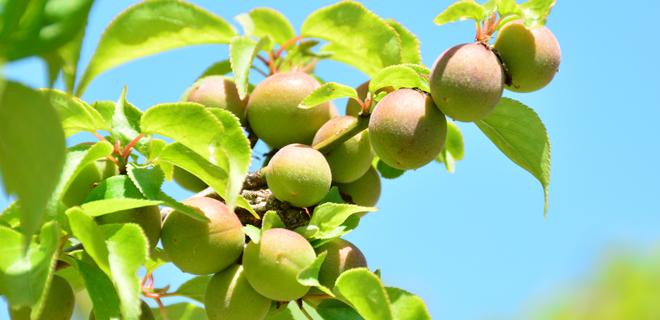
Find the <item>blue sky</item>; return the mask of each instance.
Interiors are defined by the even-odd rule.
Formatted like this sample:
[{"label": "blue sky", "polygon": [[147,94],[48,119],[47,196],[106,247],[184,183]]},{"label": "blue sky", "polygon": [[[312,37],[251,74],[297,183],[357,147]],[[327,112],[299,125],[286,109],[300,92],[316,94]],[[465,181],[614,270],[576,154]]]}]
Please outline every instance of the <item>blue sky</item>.
[{"label": "blue sky", "polygon": [[[442,165],[433,163],[395,180],[384,181],[379,211],[366,216],[357,229],[346,237],[363,251],[371,269],[380,268],[386,285],[399,287],[421,296],[435,319],[481,319],[524,318],[523,311],[553,292],[581,278],[614,247],[625,246],[635,250],[645,250],[657,244],[660,237],[660,211],[657,206],[659,170],[660,103],[657,97],[660,69],[658,44],[653,40],[658,24],[653,24],[660,6],[657,1],[637,1],[635,5],[618,2],[558,1],[546,24],[558,39],[562,50],[561,71],[547,87],[534,93],[518,94],[505,91],[505,96],[518,100],[534,109],[546,125],[552,146],[550,204],[547,219],[543,219],[543,191],[539,182],[504,156],[472,123],[456,123],[464,133],[466,157],[457,164],[456,174],[448,174]],[[128,100],[142,109],[163,102],[177,101],[180,95],[210,64],[228,58],[227,45],[205,45],[174,50],[128,63],[101,74],[89,85],[83,100],[117,100],[124,85],[128,87]],[[420,38],[424,63],[430,67],[438,55],[451,46],[474,41],[475,25],[468,21],[451,23],[440,27],[432,23],[433,18],[454,1],[413,1],[385,3],[385,1],[362,1],[366,7],[384,18],[395,18]],[[255,7],[267,6],[283,12],[298,30],[307,14],[331,2],[290,1],[277,3],[270,1],[192,1],[237,25],[232,18]],[[135,1],[97,0],[93,7],[81,59],[80,72],[89,60],[105,25],[118,13]],[[45,86],[45,72],[40,60],[29,59],[4,67],[3,76],[37,87]],[[317,74],[325,80],[356,86],[369,79],[356,69],[325,60],[317,65]],[[189,277],[168,268],[174,276],[161,272],[156,284],[177,286]],[[168,184],[166,191],[179,200],[191,194]],[[92,135],[79,134],[74,141],[95,141]],[[9,200],[0,196],[0,208],[7,207]],[[337,100],[342,114],[346,100]],[[8,318],[4,311],[0,311],[0,319]],[[0,300],[0,310],[5,308],[4,300]]]}]

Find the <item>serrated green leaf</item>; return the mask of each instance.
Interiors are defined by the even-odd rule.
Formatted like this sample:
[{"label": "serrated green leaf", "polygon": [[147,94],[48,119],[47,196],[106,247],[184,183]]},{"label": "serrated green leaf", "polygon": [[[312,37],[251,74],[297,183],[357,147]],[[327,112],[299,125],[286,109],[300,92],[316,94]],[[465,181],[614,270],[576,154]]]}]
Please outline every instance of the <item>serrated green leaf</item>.
[{"label": "serrated green leaf", "polygon": [[225,75],[232,72],[231,62],[228,60],[222,60],[224,61],[217,62],[212,65],[204,71],[204,72],[197,80],[208,76],[221,75]]},{"label": "serrated green leaf", "polygon": [[171,0],[153,0],[141,2],[128,8],[118,15],[106,28],[100,39],[97,48],[79,82],[76,92],[76,96],[80,97],[94,77],[106,70],[134,59],[172,49],[190,45],[207,44],[227,44],[236,33],[233,27],[223,19],[201,8],[187,2]]},{"label": "serrated green leaf", "polygon": [[122,199],[106,199],[87,202],[81,205],[82,208],[89,216],[94,217],[103,215],[114,212],[144,207],[164,204],[164,202],[159,200],[133,199],[126,198]]},{"label": "serrated green leaf", "polygon": [[320,230],[313,238],[319,239],[323,238],[331,233],[345,221],[350,216],[357,213],[366,212],[372,212],[378,210],[378,208],[372,207],[363,207],[355,205],[345,204],[326,203],[315,207],[311,220],[308,224],[318,226]]},{"label": "serrated green leaf", "polygon": [[303,100],[299,106],[299,108],[308,109],[321,104],[325,102],[340,98],[348,97],[349,98],[358,98],[357,91],[352,87],[341,84],[334,82],[328,82],[313,91]]},{"label": "serrated green leaf", "polygon": [[77,264],[78,260],[68,255],[64,254],[60,254],[58,257],[58,264],[61,262],[66,262],[70,267],[65,268],[55,271],[54,275],[59,276],[65,279],[71,285],[73,289],[76,294],[86,289]]},{"label": "serrated green leaf", "polygon": [[400,320],[431,320],[431,317],[424,302],[421,298],[406,291],[392,287],[385,287],[386,291],[390,301],[393,314],[395,319]]},{"label": "serrated green leaf", "polygon": [[256,41],[248,36],[236,36],[231,39],[229,50],[230,59],[232,70],[236,80],[236,86],[240,99],[244,99],[248,92],[249,71],[251,68],[253,62],[259,52],[271,50],[274,42],[267,34]]},{"label": "serrated green leaf", "polygon": [[338,300],[330,299],[326,299],[321,302],[316,308],[317,313],[325,320],[364,320],[364,318],[354,309],[345,303]]},{"label": "serrated green leaf", "polygon": [[59,180],[65,158],[66,151],[65,136],[56,111],[39,93],[18,83],[0,81],[0,171],[6,193],[15,195],[22,200],[21,229],[25,236],[24,241],[29,241],[31,235],[37,230],[48,201]]},{"label": "serrated green leaf", "polygon": [[328,203],[347,204],[346,203],[341,197],[338,187],[334,186],[333,186],[326,196],[319,203],[319,205],[323,204]]},{"label": "serrated green leaf", "polygon": [[444,147],[435,159],[435,161],[439,162],[440,163],[444,163],[446,168],[449,173],[455,173],[455,160],[451,154]]},{"label": "serrated green leaf", "polygon": [[[165,311],[167,315],[167,319],[186,320],[208,320],[205,310],[193,304],[189,303],[182,302],[180,303],[173,304],[165,307]],[[152,308],[156,320],[163,320],[165,319],[161,313],[161,310],[158,308]]]},{"label": "serrated green leaf", "polygon": [[198,276],[191,279],[182,284],[175,292],[179,295],[184,296],[204,304],[204,299],[206,288],[212,276],[213,275],[204,275],[202,276]]},{"label": "serrated green leaf", "polygon": [[66,213],[69,221],[69,225],[75,237],[83,244],[87,253],[91,256],[102,271],[110,277],[112,277],[108,256],[109,252],[105,242],[105,239],[101,230],[92,217],[89,216],[78,207],[70,208]]},{"label": "serrated green leaf", "polygon": [[497,0],[497,10],[501,17],[514,16],[518,17],[522,17],[523,13],[522,8],[517,4],[515,0]]},{"label": "serrated green leaf", "polygon": [[281,13],[273,9],[263,7],[265,8],[256,8],[252,10],[247,14],[241,14],[235,17],[235,19],[243,28],[246,36],[261,37],[267,35],[271,36],[275,43],[282,45],[295,36],[295,30],[287,18]]},{"label": "serrated green leaf", "polygon": [[159,195],[159,199],[163,201],[165,206],[167,206],[179,211],[197,220],[207,222],[211,220],[207,217],[196,209],[192,207],[187,206],[177,201],[161,191]]},{"label": "serrated green leaf", "polygon": [[0,215],[0,220],[6,223],[10,228],[14,228],[20,224],[20,216],[21,212],[20,205],[20,199],[11,203],[8,207],[4,209]]},{"label": "serrated green leaf", "polygon": [[250,237],[251,241],[258,245],[260,241],[262,230],[252,225],[247,225],[242,228],[242,229],[245,234]]},{"label": "serrated green leaf", "polygon": [[164,173],[160,167],[155,167],[149,168],[145,166],[140,166],[131,162],[127,164],[127,174],[146,198],[151,200],[158,199],[161,187],[164,181]]},{"label": "serrated green leaf", "polygon": [[[4,294],[10,307],[16,309],[23,306],[32,307],[31,318],[37,319],[42,308],[43,298],[49,287],[51,282],[53,269],[56,263],[56,256],[59,244],[60,228],[56,222],[50,222],[43,225],[41,229],[39,238],[40,243],[31,242],[29,247],[25,256],[23,255],[6,269],[3,279],[4,285]],[[14,248],[17,243],[13,243],[9,245]],[[7,240],[16,240],[14,236]],[[25,239],[19,241],[25,242]]]},{"label": "serrated green leaf", "polygon": [[369,91],[373,93],[384,87],[391,86],[398,88],[402,87],[409,88],[417,88],[421,86],[421,78],[417,72],[408,66],[402,65],[397,65],[384,68],[375,75],[369,83]]},{"label": "serrated green leaf", "polygon": [[389,25],[395,29],[399,36],[401,41],[402,55],[402,63],[408,63],[417,64],[422,63],[422,59],[421,55],[420,46],[421,44],[417,36],[410,31],[394,19],[389,18],[385,20]]},{"label": "serrated green leaf", "polygon": [[484,119],[474,122],[488,138],[512,161],[529,172],[540,181],[544,189],[545,201],[544,214],[547,213],[548,203],[548,188],[550,180],[550,144],[546,129],[538,115],[532,109],[513,99],[503,97],[493,113]]},{"label": "serrated green leaf", "polygon": [[348,303],[366,319],[376,319],[383,320],[394,319],[392,309],[385,289],[380,279],[366,268],[355,268],[344,272],[337,278],[333,292],[342,300]]},{"label": "serrated green leaf", "polygon": [[164,250],[160,248],[156,247],[150,254],[149,258],[145,264],[146,273],[149,274],[153,273],[156,269],[172,261]]},{"label": "serrated green leaf", "polygon": [[445,163],[447,170],[451,173],[455,173],[455,162],[463,159],[464,155],[464,144],[462,135],[460,130],[453,122],[449,121],[447,123],[448,126],[446,142],[444,148],[435,160],[440,163]]},{"label": "serrated green leaf", "polygon": [[451,5],[436,17],[433,21],[436,25],[442,25],[450,22],[454,22],[458,20],[462,21],[467,19],[471,19],[479,23],[487,16],[485,8],[480,5],[473,0],[461,0]]},{"label": "serrated green leaf", "polygon": [[378,170],[381,176],[382,177],[386,179],[395,179],[403,175],[406,172],[403,170],[394,168],[388,165],[376,157],[374,161],[376,169]]},{"label": "serrated green leaf", "polygon": [[102,272],[95,269],[84,262],[77,260],[77,267],[81,275],[93,306],[93,311],[96,319],[103,320],[120,319],[120,301],[112,282],[108,276]]},{"label": "serrated green leaf", "polygon": [[266,213],[262,219],[262,226],[261,228],[262,232],[272,228],[286,228],[280,217],[277,213],[276,211],[271,210],[267,212]]},{"label": "serrated green leaf", "polygon": [[344,1],[320,9],[310,14],[303,23],[301,29],[301,34],[306,37],[321,39],[336,43],[378,70],[385,67],[402,63],[401,42],[397,33],[389,24],[358,2]]},{"label": "serrated green leaf", "polygon": [[4,284],[4,275],[8,268],[23,258],[24,253],[22,241],[22,235],[18,232],[7,227],[0,226],[0,243],[0,255],[3,259],[0,259],[0,292],[4,293],[6,291]]},{"label": "serrated green leaf", "polygon": [[312,263],[306,267],[300,270],[296,276],[297,282],[305,286],[314,286],[330,296],[334,297],[334,295],[330,289],[324,286],[319,282],[318,278],[320,270],[324,260],[327,255],[327,251],[324,251],[316,257]]},{"label": "serrated green leaf", "polygon": [[289,309],[284,306],[279,307],[283,309],[283,311],[272,315],[268,315],[264,320],[295,320],[294,316],[293,315]]},{"label": "serrated green leaf", "polygon": [[[122,147],[126,146],[141,134],[141,117],[143,116],[143,112],[126,100],[127,90],[125,85],[119,100],[114,105],[114,110],[112,110],[111,121],[109,122],[111,130],[111,135],[109,141],[112,143],[119,139]],[[150,153],[151,143],[150,139],[146,137],[142,137],[134,146],[135,150],[148,157]],[[110,107],[109,103],[106,107]],[[99,112],[103,115],[99,109]]]},{"label": "serrated green leaf", "polygon": [[353,214],[346,219],[343,223],[334,230],[326,235],[322,239],[318,239],[311,242],[313,247],[317,248],[326,243],[330,242],[335,239],[341,237],[355,229],[359,224],[360,218],[357,214]]},{"label": "serrated green leaf", "polygon": [[109,254],[108,259],[110,263],[110,269],[112,273],[112,279],[118,292],[123,319],[137,320],[140,312],[140,287],[139,280],[136,275],[137,271],[147,259],[149,248],[149,243],[141,228],[137,224],[129,223],[123,224],[109,224],[100,226],[101,230],[106,238],[107,247]]},{"label": "serrated green leaf", "polygon": [[[428,76],[429,76],[431,72],[429,68],[424,65],[420,64],[415,64],[407,63],[401,65],[411,68],[420,76],[421,84],[419,88],[423,91],[430,93],[430,89]],[[383,93],[388,93],[386,92],[380,92],[379,95]],[[375,101],[379,101],[381,99],[379,99]]]},{"label": "serrated green leaf", "polygon": [[367,76],[372,77],[382,68],[369,64],[366,60],[355,53],[350,49],[341,45],[336,43],[331,42],[322,46],[319,51],[319,54],[326,54],[330,56],[327,58],[341,62],[356,68],[366,74]]},{"label": "serrated green leaf", "polygon": [[[145,200],[144,196],[129,177],[125,175],[120,175],[108,178],[95,187],[85,200],[85,204],[100,200],[109,199],[130,199]],[[93,208],[93,204],[88,207]]]},{"label": "serrated green leaf", "polygon": [[524,22],[528,28],[532,29],[544,26],[552,8],[556,4],[556,0],[530,0],[520,5],[523,12]]},{"label": "serrated green leaf", "polygon": [[498,2],[501,2],[501,0],[490,0],[485,3],[481,5],[484,9],[487,17],[488,16],[489,16],[497,10]]},{"label": "serrated green leaf", "polygon": [[317,226],[311,225],[306,225],[308,226],[304,226],[298,227],[293,231],[301,235],[307,239],[313,239],[313,238],[320,230]]},{"label": "serrated green leaf", "polygon": [[110,130],[108,126],[98,112],[79,99],[71,96],[64,92],[54,89],[37,89],[47,100],[48,98],[55,109],[56,109],[60,117],[66,138],[81,131],[92,132],[99,130]]}]

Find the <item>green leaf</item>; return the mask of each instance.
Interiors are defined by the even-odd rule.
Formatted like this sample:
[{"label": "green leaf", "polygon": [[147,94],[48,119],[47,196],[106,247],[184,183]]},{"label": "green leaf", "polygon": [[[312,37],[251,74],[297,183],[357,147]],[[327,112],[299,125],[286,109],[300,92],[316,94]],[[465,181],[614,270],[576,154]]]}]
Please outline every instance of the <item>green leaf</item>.
[{"label": "green leaf", "polygon": [[11,203],[8,207],[4,209],[0,215],[0,221],[5,221],[10,228],[14,228],[20,225],[20,216],[21,212],[20,205],[20,199]]},{"label": "green leaf", "polygon": [[272,40],[267,34],[256,41],[246,35],[233,37],[231,40],[229,51],[230,58],[233,74],[235,75],[237,91],[238,91],[240,99],[244,99],[248,92],[249,71],[252,64],[259,52],[270,50],[273,45]]},{"label": "green leaf", "polygon": [[[429,79],[427,78],[430,74],[431,72],[429,68],[421,64],[417,64],[407,63],[406,64],[402,64],[402,66],[405,66],[410,68],[417,72],[420,77],[421,83],[419,89],[428,93],[430,93]],[[382,92],[378,94],[380,95],[387,92]],[[376,100],[377,101],[381,100],[380,99],[380,98]]]},{"label": "green leaf", "polygon": [[316,38],[326,40],[346,48],[354,55],[361,58],[364,62],[378,69],[402,63],[401,41],[396,31],[384,20],[365,8],[361,3],[349,1],[345,1],[319,9],[308,16],[303,23],[301,29],[301,34],[306,37]]},{"label": "green leaf", "polygon": [[523,13],[521,6],[517,4],[515,0],[497,0],[497,10],[501,17],[514,16],[518,17],[522,17]]},{"label": "green leaf", "polygon": [[112,277],[120,299],[121,313],[124,319],[128,319],[137,320],[140,310],[140,285],[136,273],[146,260],[148,255],[149,243],[141,228],[137,224],[129,223],[124,224],[109,224],[100,226],[101,230],[106,238],[106,242],[109,254],[110,269],[112,273]]},{"label": "green leaf", "polygon": [[545,204],[544,213],[547,213],[548,203],[548,188],[550,180],[550,144],[546,129],[538,115],[532,109],[513,99],[503,97],[493,113],[484,119],[475,123],[488,138],[510,159],[519,166],[528,171],[542,183],[545,196]]},{"label": "green leaf", "polygon": [[73,235],[75,237],[83,244],[87,253],[91,256],[102,271],[110,277],[112,277],[108,256],[109,252],[105,242],[105,239],[101,230],[92,217],[89,216],[78,207],[73,207],[66,212]]},{"label": "green leaf", "polygon": [[300,270],[296,277],[297,281],[301,284],[305,286],[315,286],[325,293],[333,297],[335,296],[330,289],[324,286],[319,282],[318,278],[320,270],[324,260],[327,255],[327,251],[324,251],[316,257],[316,258],[311,264],[304,268]]},{"label": "green leaf", "polygon": [[37,89],[44,97],[49,100],[58,113],[61,120],[62,125],[66,138],[81,131],[92,132],[99,130],[111,131],[100,114],[95,110],[79,99],[71,96],[64,92],[54,89]]},{"label": "green leaf", "polygon": [[175,292],[179,295],[184,296],[204,304],[204,298],[207,285],[211,279],[212,275],[204,275],[202,276],[198,276],[191,279],[182,284]]},{"label": "green leaf", "polygon": [[[59,48],[55,51],[62,61],[62,70],[63,80],[67,92],[73,95],[75,88],[75,82],[77,74],[80,54],[85,33],[85,28],[83,27],[76,36],[67,43]],[[87,16],[86,18],[85,25],[87,24]]]},{"label": "green leaf", "polygon": [[279,216],[276,211],[271,210],[267,212],[266,213],[262,219],[262,226],[261,228],[262,232],[273,228],[281,228],[285,229],[286,227]]},{"label": "green leaf", "polygon": [[326,235],[321,239],[319,239],[312,241],[312,247],[316,248],[337,238],[341,237],[355,229],[359,224],[360,219],[358,215],[355,214],[348,217],[342,224]]},{"label": "green leaf", "polygon": [[226,43],[237,33],[233,27],[223,19],[201,8],[187,2],[171,0],[153,0],[141,2],[128,8],[118,15],[107,27],[101,37],[97,48],[79,82],[75,95],[80,97],[93,78],[104,71],[131,60],[168,50],[190,45]]},{"label": "green leaf", "polygon": [[82,209],[90,216],[95,217],[119,211],[164,204],[164,202],[159,200],[130,199],[107,199],[88,202],[81,205]]},{"label": "green leaf", "polygon": [[132,162],[127,164],[127,174],[146,198],[151,200],[158,199],[161,187],[164,181],[164,173],[160,167],[155,167],[149,168],[146,166],[140,166]]},{"label": "green leaf", "polygon": [[215,63],[205,70],[203,74],[198,78],[198,80],[205,77],[209,76],[220,75],[225,75],[232,72],[231,62],[228,60],[224,60],[219,62]]},{"label": "green leaf", "polygon": [[5,0],[1,2],[2,8],[2,12],[0,12],[0,42],[5,41],[6,37],[10,35],[18,25],[25,12],[29,2],[21,0]]},{"label": "green leaf", "polygon": [[[140,121],[144,113],[126,100],[127,88],[125,86],[119,99],[114,105],[114,109],[112,112],[110,125],[111,129],[111,133],[110,142],[113,143],[118,139],[123,147],[126,146],[141,134]],[[150,153],[151,141],[147,138],[143,136],[134,146],[135,149],[142,154],[148,157]]]},{"label": "green leaf", "polygon": [[467,19],[471,19],[479,23],[487,16],[485,8],[480,5],[473,0],[462,0],[451,5],[436,17],[433,21],[436,25],[442,25],[450,22],[454,22],[458,20],[462,21]]},{"label": "green leaf", "polygon": [[382,177],[386,179],[395,179],[403,175],[406,172],[403,170],[394,168],[388,165],[376,157],[374,161],[376,163],[377,163],[376,167]]},{"label": "green leaf", "polygon": [[242,228],[242,229],[245,234],[250,237],[251,241],[255,243],[257,245],[260,241],[262,230],[252,225],[247,225]]},{"label": "green leaf", "polygon": [[[167,315],[167,319],[186,320],[208,320],[205,310],[202,308],[190,303],[181,302],[181,303],[172,304],[165,307],[165,311]],[[165,320],[159,308],[152,308],[156,320]]]},{"label": "green leaf", "polygon": [[279,307],[283,309],[283,311],[266,317],[264,320],[293,320],[295,319],[293,315],[289,309],[284,306]]},{"label": "green leaf", "polygon": [[0,149],[0,171],[4,184],[4,188],[8,194],[15,194],[22,201],[21,230],[25,236],[24,241],[29,241],[31,235],[37,230],[48,201],[59,180],[64,162],[66,152],[65,137],[56,111],[39,93],[18,83],[0,81]]},{"label": "green leaf", "polygon": [[340,98],[348,97],[349,98],[358,98],[357,91],[352,87],[341,84],[334,82],[328,82],[323,85],[312,92],[302,101],[299,107],[304,109],[308,109],[321,104],[325,102]]},{"label": "green leaf", "polygon": [[[95,187],[85,200],[85,205],[94,201],[112,199],[130,199],[145,200],[144,196],[129,177],[125,175],[119,175],[108,178]],[[94,208],[95,205],[91,204],[90,203],[89,208]]]},{"label": "green leaf", "polygon": [[376,74],[369,83],[369,91],[374,93],[379,89],[389,86],[393,86],[397,88],[403,87],[410,88],[417,88],[421,86],[421,78],[417,72],[408,66],[400,65],[392,66],[383,69]]},{"label": "green leaf", "polygon": [[86,288],[93,306],[93,311],[96,319],[102,320],[120,319],[120,301],[112,282],[108,276],[102,272],[95,269],[91,266],[82,261],[76,260],[78,269],[83,279]]},{"label": "green leaf", "polygon": [[8,268],[22,259],[24,252],[22,242],[22,236],[19,232],[3,226],[0,226],[0,243],[0,255],[3,259],[0,259],[0,293],[3,293],[7,291],[4,285],[4,275]]},{"label": "green leaf", "polygon": [[315,207],[311,220],[310,219],[309,225],[319,226],[320,231],[313,237],[317,239],[323,238],[331,233],[338,227],[350,216],[357,213],[366,212],[372,212],[378,210],[378,208],[372,207],[363,207],[355,205],[345,204],[326,203]]},{"label": "green leaf", "polygon": [[434,160],[440,163],[444,163],[446,168],[449,173],[455,173],[455,160],[451,154],[447,151],[448,150],[443,148],[439,154]]},{"label": "green leaf", "polygon": [[273,9],[267,8],[256,8],[252,10],[247,14],[241,14],[233,18],[243,27],[245,36],[261,37],[268,35],[273,39],[275,43],[282,45],[295,36],[295,30],[287,18],[281,13]]},{"label": "green leaf", "polygon": [[334,186],[333,186],[324,199],[322,199],[319,203],[319,205],[323,204],[328,203],[347,204],[346,203],[341,197],[338,187]]},{"label": "green leaf", "polygon": [[463,160],[464,154],[464,144],[462,135],[460,129],[451,121],[446,122],[448,126],[447,137],[446,142],[444,148],[435,160],[440,163],[445,163],[447,170],[451,173],[455,173],[455,161]]},{"label": "green leaf", "polygon": [[326,299],[321,302],[316,308],[317,313],[325,320],[364,320],[364,318],[354,309],[345,303],[338,300],[330,299]]},{"label": "green leaf", "polygon": [[319,54],[332,54],[327,58],[334,60],[344,63],[348,65],[352,66],[361,71],[370,77],[372,77],[382,68],[377,66],[371,65],[362,57],[353,52],[352,50],[341,45],[336,43],[331,42],[322,46],[319,51]]},{"label": "green leaf", "polygon": [[523,12],[524,21],[526,26],[531,29],[541,27],[545,25],[548,16],[552,8],[556,4],[556,0],[530,0],[520,5]]},{"label": "green leaf", "polygon": [[391,306],[395,320],[431,320],[431,317],[423,300],[417,296],[400,289],[392,287],[385,287],[386,291],[390,301],[391,301]]},{"label": "green leaf", "polygon": [[338,277],[333,290],[340,299],[348,303],[366,319],[376,319],[383,320],[394,319],[392,309],[386,292],[380,279],[366,268],[356,268],[344,272]]},{"label": "green leaf", "polygon": [[488,16],[489,16],[496,11],[498,6],[498,2],[501,2],[501,0],[490,0],[485,3],[481,5],[484,9],[487,17]]},{"label": "green leaf", "polygon": [[197,220],[207,222],[211,220],[195,208],[187,206],[179,202],[167,195],[161,191],[159,195],[159,199],[163,201],[165,205],[181,212]]},{"label": "green leaf", "polygon": [[317,226],[312,225],[309,225],[305,226],[297,227],[294,231],[309,240],[309,239],[313,239],[314,237],[320,230]]},{"label": "green leaf", "polygon": [[[56,263],[56,256],[59,244],[60,228],[56,222],[48,222],[42,227],[39,238],[40,243],[31,242],[26,255],[21,254],[21,257],[7,268],[3,277],[4,287],[3,291],[9,306],[16,309],[22,306],[32,307],[31,319],[38,319],[42,307],[43,299],[51,282],[53,269]],[[20,243],[14,243],[8,245],[14,249],[9,253],[11,254]],[[9,240],[16,240],[14,234]],[[24,243],[25,239],[20,240]]]},{"label": "green leaf", "polygon": [[422,59],[421,55],[420,46],[421,44],[417,36],[411,32],[406,28],[398,22],[391,18],[385,20],[389,25],[395,29],[399,36],[401,41],[402,55],[402,62],[407,63],[418,64],[422,63]]},{"label": "green leaf", "polygon": [[172,261],[164,250],[160,248],[156,247],[150,254],[149,258],[145,264],[146,273],[149,274],[153,273],[156,269]]}]

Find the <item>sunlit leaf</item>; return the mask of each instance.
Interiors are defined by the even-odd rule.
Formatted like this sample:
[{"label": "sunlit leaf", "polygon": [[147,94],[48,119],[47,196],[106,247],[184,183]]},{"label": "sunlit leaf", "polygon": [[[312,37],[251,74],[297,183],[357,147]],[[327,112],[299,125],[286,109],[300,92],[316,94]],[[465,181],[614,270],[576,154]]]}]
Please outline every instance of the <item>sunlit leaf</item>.
[{"label": "sunlit leaf", "polygon": [[480,5],[473,0],[461,0],[451,5],[436,17],[433,21],[436,25],[442,25],[450,22],[454,22],[458,20],[462,21],[467,19],[471,19],[477,22],[482,22],[480,21],[487,17],[485,8]]},{"label": "sunlit leaf", "polygon": [[334,82],[328,82],[311,92],[301,103],[299,107],[306,109],[316,106],[325,102],[340,98],[348,97],[351,98],[358,98],[357,91],[352,87],[341,84]]},{"label": "sunlit leaf", "polygon": [[103,130],[110,131],[109,127],[98,112],[79,99],[71,96],[64,92],[54,89],[40,89],[38,90],[47,100],[48,98],[55,109],[56,109],[60,117],[65,136],[68,137],[78,132],[84,131],[89,132],[94,132],[97,130]]},{"label": "sunlit leaf", "polygon": [[149,256],[149,258],[145,264],[147,274],[151,274],[158,268],[170,262],[171,262],[168,255],[163,249],[156,247]]},{"label": "sunlit leaf", "polygon": [[273,44],[272,40],[267,34],[256,41],[248,36],[237,36],[231,39],[229,51],[231,65],[236,81],[236,86],[240,99],[244,99],[248,92],[248,88],[249,72],[253,62],[259,52],[271,50]]},{"label": "sunlit leaf", "polygon": [[[172,304],[165,307],[165,311],[167,315],[167,319],[186,320],[208,320],[205,310],[193,304],[189,303],[182,302],[180,303]],[[165,320],[166,318],[161,314],[161,310],[158,308],[153,308],[152,310],[154,313],[156,320]]]},{"label": "sunlit leaf", "polygon": [[176,291],[177,294],[194,300],[204,304],[204,298],[207,284],[208,284],[212,276],[213,275],[205,275],[203,276],[198,276],[191,279],[182,284]]},{"label": "sunlit leaf", "polygon": [[281,13],[273,9],[264,7],[252,9],[248,14],[241,14],[235,17],[235,20],[239,22],[243,28],[246,36],[261,37],[268,35],[273,39],[275,43],[282,45],[295,36],[295,31],[287,18]]},{"label": "sunlit leaf", "polygon": [[362,315],[366,319],[378,319],[383,320],[394,319],[394,317],[386,291],[380,279],[374,274],[366,268],[355,268],[344,272],[338,277],[333,290],[340,299],[348,303]]},{"label": "sunlit leaf", "polygon": [[523,12],[524,22],[527,27],[531,29],[541,27],[545,25],[548,16],[552,8],[556,4],[556,0],[530,0],[520,5]]},{"label": "sunlit leaf", "polygon": [[127,164],[127,174],[146,198],[151,200],[158,199],[161,187],[164,181],[164,173],[160,167],[149,168],[145,166],[140,166],[132,162]]},{"label": "sunlit leaf", "polygon": [[422,62],[420,47],[421,44],[417,36],[411,32],[406,28],[398,22],[393,19],[386,19],[388,24],[395,29],[399,36],[401,41],[402,57],[402,63],[409,63],[418,64]]},{"label": "sunlit leaf", "polygon": [[280,217],[277,213],[276,211],[271,210],[265,213],[262,219],[262,224],[261,231],[263,232],[269,229],[274,228],[286,228]]},{"label": "sunlit leaf", "polygon": [[108,256],[109,252],[105,242],[105,239],[101,230],[92,217],[89,216],[79,208],[75,207],[68,210],[66,213],[69,220],[69,224],[74,236],[83,244],[87,253],[91,256],[102,271],[110,277],[112,277]]},{"label": "sunlit leaf", "polygon": [[338,227],[350,216],[356,213],[367,212],[372,212],[378,209],[374,207],[363,207],[355,205],[330,203],[326,203],[316,207],[312,215],[309,225],[314,225],[320,228],[318,233],[313,236],[318,239],[322,238],[334,231]]},{"label": "sunlit leaf", "polygon": [[218,75],[225,75],[232,72],[231,63],[229,60],[224,60],[219,62],[215,63],[205,70],[203,74],[198,78],[198,80],[205,77],[209,76]]},{"label": "sunlit leaf", "polygon": [[385,287],[386,291],[390,301],[393,314],[395,319],[400,320],[431,320],[431,317],[424,302],[421,298],[406,291],[392,287]]},{"label": "sunlit leaf", "polygon": [[120,301],[112,282],[108,276],[102,272],[95,269],[91,266],[81,261],[76,261],[79,271],[82,276],[85,286],[92,302],[95,319],[102,320],[120,319]]},{"label": "sunlit leaf", "polygon": [[305,286],[314,286],[323,292],[329,295],[334,297],[334,295],[329,288],[325,287],[320,283],[318,278],[320,270],[324,260],[327,255],[327,251],[324,251],[316,257],[314,261],[306,267],[300,270],[296,277],[297,281],[301,284]]},{"label": "sunlit leaf", "polygon": [[373,93],[380,89],[388,86],[392,86],[396,88],[404,87],[407,88],[417,88],[421,86],[421,78],[417,72],[408,66],[402,65],[397,65],[384,68],[375,75],[369,83],[369,91]]}]

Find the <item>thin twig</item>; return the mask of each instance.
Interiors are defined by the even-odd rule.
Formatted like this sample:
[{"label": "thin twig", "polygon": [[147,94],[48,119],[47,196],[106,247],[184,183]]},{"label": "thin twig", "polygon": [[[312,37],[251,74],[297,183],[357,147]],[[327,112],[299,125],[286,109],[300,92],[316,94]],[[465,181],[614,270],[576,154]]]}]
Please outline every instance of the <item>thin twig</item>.
[{"label": "thin twig", "polygon": [[299,40],[303,39],[304,37],[301,35],[295,37],[290,39],[285,43],[281,46],[277,52],[274,57],[276,58],[276,59],[280,57],[280,56],[286,48],[294,43]]}]

